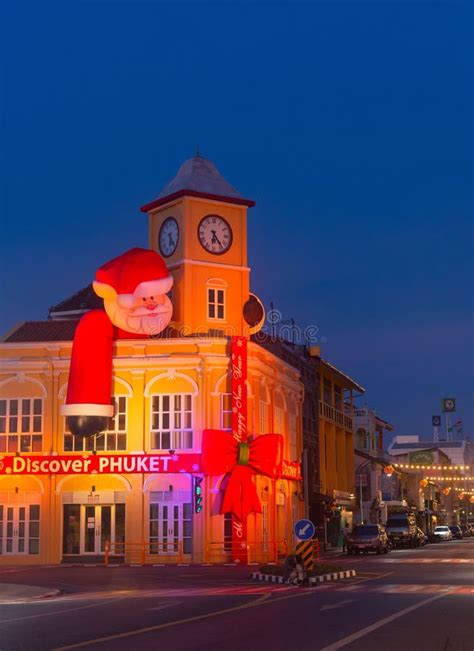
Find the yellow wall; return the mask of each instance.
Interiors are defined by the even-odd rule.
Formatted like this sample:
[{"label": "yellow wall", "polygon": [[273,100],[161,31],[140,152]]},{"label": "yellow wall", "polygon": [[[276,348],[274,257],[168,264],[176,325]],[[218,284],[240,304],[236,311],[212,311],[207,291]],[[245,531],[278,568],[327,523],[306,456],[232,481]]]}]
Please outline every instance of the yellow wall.
[{"label": "yellow wall", "polygon": [[[114,360],[114,395],[128,395],[127,419],[127,452],[151,452],[150,438],[151,394],[193,393],[194,451],[199,452],[202,430],[206,427],[220,428],[221,422],[221,394],[230,391],[228,345],[227,340],[213,338],[121,341],[116,344]],[[0,563],[60,563],[62,558],[63,497],[65,493],[87,494],[94,485],[96,493],[108,494],[126,493],[126,538],[129,543],[147,540],[148,530],[149,495],[151,490],[162,490],[172,483],[176,490],[191,490],[190,477],[166,474],[155,475],[129,474],[125,475],[43,476],[0,476],[0,505],[39,503],[41,507],[40,555],[0,555]],[[64,454],[64,418],[58,413],[65,399],[71,342],[55,344],[0,344],[2,359],[0,395],[5,398],[28,397],[43,397],[43,454]],[[302,388],[296,371],[257,345],[249,343],[249,429],[251,434],[267,433],[260,430],[260,405],[262,395],[267,401],[269,431],[273,431],[275,405],[286,410],[282,433],[285,437],[285,452],[289,451],[287,407],[297,412],[298,457],[301,453],[301,410]],[[268,481],[264,477],[256,479],[259,493],[267,506],[267,542],[287,537],[291,546],[293,519],[303,515],[303,503],[296,496],[302,493],[301,483],[286,480]],[[223,540],[223,518],[218,511],[220,495],[207,490],[216,486],[216,478],[206,478],[204,489],[206,503],[203,513],[195,517],[193,535],[194,543],[193,560],[200,563],[209,560],[210,543]],[[249,516],[249,537],[252,554],[262,553],[263,515]],[[220,543],[214,550],[223,550]]]},{"label": "yellow wall", "polygon": [[[245,326],[242,316],[242,309],[249,296],[249,269],[247,265],[247,207],[220,202],[188,197],[184,197],[149,214],[149,247],[159,251],[158,238],[161,225],[169,217],[174,217],[178,223],[180,232],[177,250],[165,260],[175,280],[173,291],[173,300],[174,312],[172,326],[181,330],[182,334],[206,333],[211,329],[221,330],[229,335],[245,334]],[[200,220],[208,214],[216,214],[224,218],[232,228],[233,240],[230,249],[222,255],[214,255],[206,251],[200,244],[197,233]],[[226,312],[224,320],[209,319],[207,312],[207,286],[223,288],[226,293]]]},{"label": "yellow wall", "polygon": [[[319,418],[319,435],[320,469],[321,492],[332,497],[334,491],[343,491],[347,493],[354,493],[355,478],[354,473],[354,449],[353,430],[349,425],[336,422],[334,411],[329,415],[323,411]],[[323,402],[323,377],[329,378],[332,383],[336,382],[340,387],[349,389],[341,383],[340,376],[336,379],[329,369],[323,368],[321,372],[321,384],[320,401]],[[334,392],[332,398],[334,407]],[[352,416],[351,412],[348,416]]]}]

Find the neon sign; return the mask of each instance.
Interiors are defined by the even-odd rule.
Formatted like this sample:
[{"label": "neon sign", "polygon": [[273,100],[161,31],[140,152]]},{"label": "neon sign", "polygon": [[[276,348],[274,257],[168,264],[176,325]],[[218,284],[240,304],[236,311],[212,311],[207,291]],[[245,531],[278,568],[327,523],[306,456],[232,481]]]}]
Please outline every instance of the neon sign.
[{"label": "neon sign", "polygon": [[94,474],[100,474],[159,473],[185,473],[200,472],[200,454],[164,455],[153,455],[125,454],[123,455],[87,455],[11,456],[0,458],[0,475],[16,475],[65,474],[69,475]]}]

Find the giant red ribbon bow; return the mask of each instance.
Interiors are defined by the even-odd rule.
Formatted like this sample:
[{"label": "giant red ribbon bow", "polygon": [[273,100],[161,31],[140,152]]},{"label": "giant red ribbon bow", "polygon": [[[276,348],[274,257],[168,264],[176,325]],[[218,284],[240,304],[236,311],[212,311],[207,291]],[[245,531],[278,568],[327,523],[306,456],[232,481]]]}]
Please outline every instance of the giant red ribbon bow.
[{"label": "giant red ribbon bow", "polygon": [[252,441],[240,442],[236,441],[231,434],[220,430],[203,430],[201,469],[210,475],[217,475],[229,473],[227,485],[225,489],[221,513],[232,513],[242,521],[252,512],[261,513],[262,509],[255,485],[252,479],[253,475],[258,473],[274,478],[278,476],[281,468],[284,441],[282,434],[263,434]]}]

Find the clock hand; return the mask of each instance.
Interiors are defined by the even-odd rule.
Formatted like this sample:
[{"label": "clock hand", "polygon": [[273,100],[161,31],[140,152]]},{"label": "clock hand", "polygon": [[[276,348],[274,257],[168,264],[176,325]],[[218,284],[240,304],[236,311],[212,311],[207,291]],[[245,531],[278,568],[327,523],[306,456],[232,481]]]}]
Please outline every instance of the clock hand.
[{"label": "clock hand", "polygon": [[223,247],[223,246],[216,234],[216,231],[214,230],[212,230],[213,235],[212,238],[211,243],[213,243],[217,242],[222,249]]},{"label": "clock hand", "polygon": [[168,234],[169,241],[169,245],[172,247],[174,247],[175,244],[173,239],[172,238],[171,234]]}]

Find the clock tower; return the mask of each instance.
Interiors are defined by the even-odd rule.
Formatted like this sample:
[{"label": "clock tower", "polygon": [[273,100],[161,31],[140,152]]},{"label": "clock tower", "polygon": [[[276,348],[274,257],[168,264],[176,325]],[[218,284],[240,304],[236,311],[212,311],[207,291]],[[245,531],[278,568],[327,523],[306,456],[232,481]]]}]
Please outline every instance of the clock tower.
[{"label": "clock tower", "polygon": [[249,299],[249,268],[247,264],[247,209],[255,205],[253,201],[244,198],[225,180],[212,162],[197,154],[183,163],[172,181],[167,184],[156,200],[143,206],[140,210],[149,215],[149,247],[162,255],[174,279],[172,294],[173,312],[172,326],[184,335],[205,334],[211,331],[219,331],[227,335],[239,335],[248,333],[248,327],[243,316],[243,307]]}]

